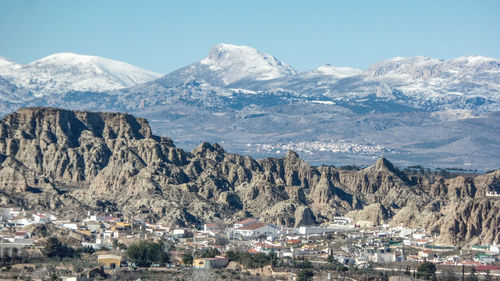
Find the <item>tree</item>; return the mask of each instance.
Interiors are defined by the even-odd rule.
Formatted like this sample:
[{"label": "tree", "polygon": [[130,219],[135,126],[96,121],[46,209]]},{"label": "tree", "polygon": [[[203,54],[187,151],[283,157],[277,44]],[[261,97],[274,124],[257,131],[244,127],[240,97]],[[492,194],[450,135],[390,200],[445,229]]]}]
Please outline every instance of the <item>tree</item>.
[{"label": "tree", "polygon": [[62,243],[55,237],[52,237],[48,238],[42,251],[44,255],[50,258],[57,257],[61,258],[66,257],[72,257],[75,255],[75,251],[70,247]]},{"label": "tree", "polygon": [[192,265],[193,261],[193,257],[191,253],[187,252],[183,255],[182,260],[184,265]]},{"label": "tree", "polygon": [[304,269],[299,272],[296,280],[299,281],[308,281],[312,280],[313,276],[314,276],[314,272],[310,269]]},{"label": "tree", "polygon": [[165,251],[162,243],[149,242],[145,241],[140,241],[140,242],[133,244],[128,248],[127,253],[128,258],[134,263],[140,266],[149,266],[154,263],[161,264],[165,263],[169,261],[169,256]]},{"label": "tree", "polygon": [[119,241],[116,239],[114,239],[112,243],[112,246],[114,250],[117,250],[119,247]]},{"label": "tree", "polygon": [[52,272],[51,273],[49,277],[49,280],[51,281],[55,281],[59,280],[59,278],[58,274],[54,271]]},{"label": "tree", "polygon": [[58,274],[54,271],[52,271],[49,276],[49,280],[51,281],[55,281],[59,280],[59,275],[56,275]]},{"label": "tree", "polygon": [[470,273],[467,277],[466,280],[469,281],[477,281],[478,279],[477,275],[476,274],[475,275],[476,271],[475,267],[471,267],[471,269]]},{"label": "tree", "polygon": [[223,248],[231,242],[228,240],[229,239],[223,236],[219,235],[217,237],[216,235],[215,241],[215,245],[219,245],[222,249]]},{"label": "tree", "polygon": [[330,264],[331,263],[335,260],[334,259],[333,255],[329,255],[327,258],[327,260]]},{"label": "tree", "polygon": [[417,275],[418,278],[423,278],[427,280],[431,279],[435,274],[436,270],[436,266],[433,263],[429,262],[425,262],[418,266],[417,271],[418,274]]},{"label": "tree", "polygon": [[205,249],[201,252],[200,257],[205,258],[212,258],[216,256],[221,254],[221,253],[218,249],[214,248],[207,248],[209,249]]}]

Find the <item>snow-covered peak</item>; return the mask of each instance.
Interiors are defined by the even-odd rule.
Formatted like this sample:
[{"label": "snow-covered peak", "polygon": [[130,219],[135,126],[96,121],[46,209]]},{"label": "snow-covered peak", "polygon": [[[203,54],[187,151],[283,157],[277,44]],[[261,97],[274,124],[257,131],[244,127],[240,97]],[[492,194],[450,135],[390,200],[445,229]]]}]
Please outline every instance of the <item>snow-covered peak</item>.
[{"label": "snow-covered peak", "polygon": [[473,65],[493,63],[500,63],[500,60],[495,58],[488,57],[476,55],[471,55],[473,56],[464,56],[449,60],[450,62],[459,63],[464,63],[469,65]]},{"label": "snow-covered peak", "polygon": [[20,67],[9,76],[16,84],[31,90],[38,96],[43,96],[49,94],[57,94],[72,91],[95,91],[100,92],[110,90],[123,88],[132,86],[159,78],[161,75],[126,63],[100,57],[94,56],[81,55],[72,53],[57,53],[33,62],[24,66]]},{"label": "snow-covered peak", "polygon": [[375,64],[368,68],[364,73],[373,78],[388,77],[386,78],[420,79],[426,79],[440,77],[448,77],[457,75],[461,77],[478,73],[483,73],[491,71],[497,72],[500,67],[500,60],[492,58],[480,56],[465,56],[447,60],[442,60],[426,57],[412,57],[408,58],[398,57],[383,61]]},{"label": "snow-covered peak", "polygon": [[261,81],[275,79],[295,74],[297,72],[290,66],[281,62],[273,56],[263,53],[253,48],[246,46],[239,46],[221,43],[211,48],[207,58],[200,61],[200,65],[207,66],[210,71],[217,72],[217,76],[221,79],[223,83],[227,85],[240,80],[254,80]]},{"label": "snow-covered peak", "polygon": [[9,75],[14,71],[20,68],[22,66],[5,58],[1,57],[0,58],[0,75],[4,76]]},{"label": "snow-covered peak", "polygon": [[332,78],[336,78],[339,79],[357,75],[362,73],[362,70],[356,69],[357,68],[343,67],[339,67],[333,66],[329,64],[325,64],[306,73],[307,76],[315,77],[318,76],[328,76]]},{"label": "snow-covered peak", "polygon": [[383,62],[376,63],[368,68],[364,73],[371,77],[390,76],[408,76],[414,78],[427,75],[429,73],[423,73],[422,70],[425,69],[430,69],[443,61],[436,59],[428,57],[418,56],[416,57],[397,57],[382,61]]},{"label": "snow-covered peak", "polygon": [[468,72],[469,75],[472,72],[486,72],[493,71],[498,72],[500,65],[500,60],[493,58],[481,56],[464,56],[446,61],[442,64],[442,68],[444,68],[455,72],[464,71]]}]

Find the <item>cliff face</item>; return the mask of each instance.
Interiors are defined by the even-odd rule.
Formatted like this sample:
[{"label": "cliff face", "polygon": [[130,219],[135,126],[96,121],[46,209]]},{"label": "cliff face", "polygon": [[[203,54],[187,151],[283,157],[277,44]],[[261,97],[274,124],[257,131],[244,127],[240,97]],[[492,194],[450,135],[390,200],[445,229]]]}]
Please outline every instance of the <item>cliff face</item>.
[{"label": "cliff face", "polygon": [[218,218],[233,220],[249,217],[255,217],[282,225],[292,226],[329,222],[334,216],[347,214],[356,220],[374,223],[388,222],[397,225],[402,223],[412,227],[422,226],[439,235],[442,242],[454,242],[458,239],[499,242],[500,200],[486,195],[487,191],[500,191],[500,171],[471,178],[459,177],[447,179],[436,176],[408,175],[396,168],[387,159],[380,159],[372,166],[359,171],[340,170],[333,167],[311,167],[291,151],[282,159],[271,158],[256,160],[249,157],[226,153],[220,145],[204,143],[189,153],[175,147],[170,139],[153,135],[147,121],[127,114],[83,112],[49,108],[27,108],[0,119],[0,204],[15,204],[34,209],[49,209],[73,213],[82,213],[89,209],[105,211],[121,211],[127,216],[138,216],[151,220],[173,224],[200,223]]}]

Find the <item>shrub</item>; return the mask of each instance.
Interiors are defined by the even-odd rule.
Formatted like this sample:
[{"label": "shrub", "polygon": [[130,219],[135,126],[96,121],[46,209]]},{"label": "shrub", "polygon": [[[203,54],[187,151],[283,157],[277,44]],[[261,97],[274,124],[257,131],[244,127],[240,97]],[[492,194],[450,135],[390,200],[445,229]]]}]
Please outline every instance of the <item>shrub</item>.
[{"label": "shrub", "polygon": [[140,241],[140,242],[133,244],[129,247],[127,251],[127,255],[131,262],[135,263],[140,266],[149,266],[154,263],[162,264],[168,262],[169,258],[168,254],[164,250],[164,248],[162,243],[149,242],[145,241]]},{"label": "shrub", "polygon": [[310,269],[304,269],[299,272],[297,277],[297,281],[308,281],[312,280],[313,276],[314,276],[314,272]]},{"label": "shrub", "polygon": [[58,257],[59,258],[70,257],[74,257],[75,255],[75,250],[72,248],[62,243],[55,237],[52,237],[48,238],[42,251],[44,255],[50,258]]},{"label": "shrub", "polygon": [[429,262],[425,262],[418,266],[417,271],[418,275],[416,276],[419,278],[423,278],[427,280],[431,279],[431,277],[433,277],[436,271],[436,267],[433,263]]}]

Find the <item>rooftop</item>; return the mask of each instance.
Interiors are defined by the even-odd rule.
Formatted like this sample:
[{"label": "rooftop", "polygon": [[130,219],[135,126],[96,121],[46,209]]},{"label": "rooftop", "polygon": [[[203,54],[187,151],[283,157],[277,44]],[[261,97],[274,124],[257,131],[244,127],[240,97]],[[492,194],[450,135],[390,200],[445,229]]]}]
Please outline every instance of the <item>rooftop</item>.
[{"label": "rooftop", "polygon": [[255,222],[242,226],[244,227],[237,228],[237,230],[254,230],[265,226],[269,224],[265,222]]}]

